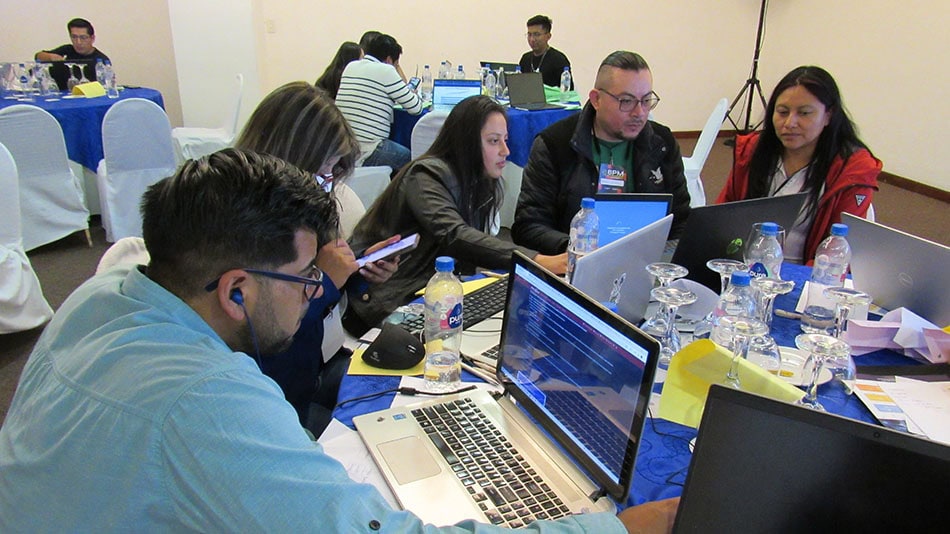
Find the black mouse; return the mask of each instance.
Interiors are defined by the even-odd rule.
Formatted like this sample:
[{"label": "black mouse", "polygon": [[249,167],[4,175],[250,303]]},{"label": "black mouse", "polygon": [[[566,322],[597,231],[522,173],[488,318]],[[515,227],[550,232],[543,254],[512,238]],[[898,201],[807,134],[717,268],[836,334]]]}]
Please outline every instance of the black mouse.
[{"label": "black mouse", "polygon": [[384,323],[380,333],[376,338],[362,354],[363,361],[371,366],[384,369],[402,370],[414,367],[425,357],[425,351],[423,343],[415,336],[411,334],[398,325],[390,323]]}]

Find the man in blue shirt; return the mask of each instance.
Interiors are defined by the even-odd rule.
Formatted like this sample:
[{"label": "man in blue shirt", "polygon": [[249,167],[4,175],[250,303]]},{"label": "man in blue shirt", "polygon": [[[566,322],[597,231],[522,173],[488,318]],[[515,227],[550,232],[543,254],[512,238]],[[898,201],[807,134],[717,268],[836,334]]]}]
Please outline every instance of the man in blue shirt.
[{"label": "man in blue shirt", "polygon": [[[150,187],[142,199],[144,239],[151,259],[148,265],[117,267],[88,280],[66,300],[42,335],[26,365],[0,436],[0,532],[75,531],[335,532],[435,532],[409,512],[392,510],[374,487],[352,481],[342,466],[309,439],[277,384],[259,371],[261,355],[277,352],[289,343],[312,299],[320,297],[323,273],[314,266],[320,240],[339,223],[334,202],[308,175],[277,159],[231,148],[186,164],[176,174]],[[535,522],[528,530],[619,532],[641,526],[668,529],[676,500],[630,508],[616,517],[611,514],[582,514],[555,523]],[[495,527],[466,522],[454,527],[455,531],[494,531]]]}]

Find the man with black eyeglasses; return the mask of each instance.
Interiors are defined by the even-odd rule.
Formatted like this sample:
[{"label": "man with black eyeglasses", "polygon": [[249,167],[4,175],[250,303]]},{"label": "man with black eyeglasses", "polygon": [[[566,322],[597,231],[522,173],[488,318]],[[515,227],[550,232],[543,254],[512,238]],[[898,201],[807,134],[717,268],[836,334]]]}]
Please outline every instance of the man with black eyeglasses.
[{"label": "man with black eyeglasses", "polygon": [[74,18],[68,22],[67,27],[70,39],[70,43],[62,45],[51,50],[40,51],[35,54],[35,61],[57,61],[83,59],[108,61],[109,57],[95,47],[95,32],[91,23],[87,20],[80,18]]},{"label": "man with black eyeglasses", "polygon": [[669,193],[673,194],[672,211],[674,217],[669,239],[678,239],[689,213],[689,198],[680,149],[669,128],[650,120],[650,112],[661,100],[653,89],[652,74],[646,61],[638,54],[626,51],[615,51],[602,61],[596,77],[595,86],[589,93],[589,100],[581,112],[549,126],[535,138],[525,169],[512,232],[514,242],[546,254],[563,253],[567,247],[570,222],[579,209],[582,198],[597,194],[626,193]]}]

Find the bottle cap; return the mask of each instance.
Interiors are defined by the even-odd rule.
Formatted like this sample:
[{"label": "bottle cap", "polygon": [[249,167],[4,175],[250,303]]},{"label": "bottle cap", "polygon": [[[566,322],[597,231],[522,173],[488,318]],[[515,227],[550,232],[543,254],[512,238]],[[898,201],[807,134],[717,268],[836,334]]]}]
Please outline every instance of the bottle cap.
[{"label": "bottle cap", "polygon": [[750,286],[751,274],[747,271],[735,271],[731,274],[730,283],[731,286]]},{"label": "bottle cap", "polygon": [[565,71],[569,71],[570,67],[568,66],[566,66],[562,69]]},{"label": "bottle cap", "polygon": [[424,68],[428,68],[430,67],[427,63],[424,67]]},{"label": "bottle cap", "polygon": [[773,222],[765,222],[761,224],[761,233],[766,236],[776,236],[778,233],[778,225]]},{"label": "bottle cap", "polygon": [[836,223],[831,226],[831,235],[836,236],[848,236],[848,225],[841,223]]},{"label": "bottle cap", "polygon": [[606,301],[601,303],[604,307],[614,313],[618,313],[618,308],[617,303],[608,301]]},{"label": "bottle cap", "polygon": [[435,267],[437,272],[452,272],[454,269],[454,258],[447,256],[441,256],[436,258],[435,263]]},{"label": "bottle cap", "polygon": [[589,197],[583,197],[581,203],[581,207],[585,209],[594,209],[595,205],[595,201],[593,198]]}]

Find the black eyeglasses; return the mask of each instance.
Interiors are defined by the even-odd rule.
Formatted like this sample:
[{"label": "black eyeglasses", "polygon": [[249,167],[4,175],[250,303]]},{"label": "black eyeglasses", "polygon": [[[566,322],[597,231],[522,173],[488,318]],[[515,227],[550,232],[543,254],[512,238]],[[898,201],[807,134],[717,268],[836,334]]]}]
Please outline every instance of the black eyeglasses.
[{"label": "black eyeglasses", "polygon": [[597,91],[604,93],[611,97],[617,101],[621,112],[630,112],[634,110],[639,103],[645,110],[652,110],[658,105],[660,98],[656,93],[652,91],[646,95],[641,99],[626,97],[618,97],[605,90],[597,88]]},{"label": "black eyeglasses", "polygon": [[[322,284],[324,272],[314,265],[311,265],[310,277],[302,277],[284,273],[247,268],[241,269],[249,273],[258,275],[273,279],[289,282],[303,284],[303,293],[307,301],[313,300],[316,296]],[[214,291],[219,285],[220,277],[205,285],[205,290],[209,292]]]}]

